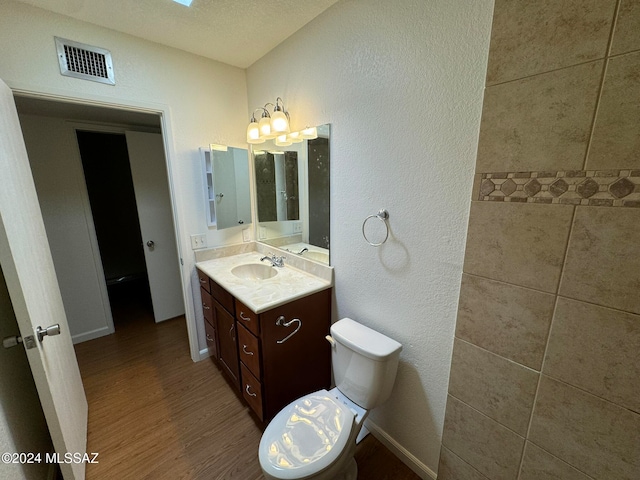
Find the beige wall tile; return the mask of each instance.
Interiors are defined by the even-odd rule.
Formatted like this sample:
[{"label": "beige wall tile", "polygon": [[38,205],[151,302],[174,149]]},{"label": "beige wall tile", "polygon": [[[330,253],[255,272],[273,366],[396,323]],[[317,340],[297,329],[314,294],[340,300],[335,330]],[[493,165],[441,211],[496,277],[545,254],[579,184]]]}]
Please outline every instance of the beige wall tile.
[{"label": "beige wall tile", "polygon": [[625,53],[634,50],[640,49],[640,35],[637,33],[640,32],[640,0],[621,0],[613,38],[611,54],[616,54]]},{"label": "beige wall tile", "polygon": [[507,358],[537,370],[541,369],[547,337],[555,303],[555,295],[470,275],[463,273],[456,326],[456,336],[462,339]]},{"label": "beige wall tile", "polygon": [[443,446],[441,450],[437,476],[438,480],[490,480],[485,476],[483,475],[452,452]]},{"label": "beige wall tile", "polygon": [[496,0],[495,6],[487,76],[487,84],[499,83],[605,57],[616,0],[543,0],[523,2],[516,0]]},{"label": "beige wall tile", "polygon": [[560,297],[556,309],[544,366],[544,373],[640,413],[640,316]]},{"label": "beige wall tile", "polygon": [[623,480],[637,480],[640,476],[640,415],[543,375],[540,384],[530,430],[529,440],[568,463],[577,466],[595,478]]},{"label": "beige wall tile", "polygon": [[577,207],[575,221],[568,247],[566,262],[559,291],[562,296],[585,301],[634,313],[640,313],[640,251],[639,247],[640,231],[640,209],[630,208],[586,207]]},{"label": "beige wall tile", "polygon": [[485,93],[479,139],[476,172],[561,170],[581,170],[584,164],[602,74],[603,62],[597,61],[486,88]]},{"label": "beige wall tile", "polygon": [[526,435],[539,375],[535,371],[458,339],[455,339],[450,376],[449,393],[469,405],[521,435]]},{"label": "beige wall tile", "polygon": [[530,442],[526,442],[524,458],[519,480],[591,480],[591,478],[559,459],[546,452]]},{"label": "beige wall tile", "polygon": [[470,216],[463,272],[552,293],[556,292],[574,207],[566,205],[512,204],[497,202],[472,202]]},{"label": "beige wall tile", "polygon": [[[586,163],[587,169],[636,169],[640,167],[640,52],[609,59],[602,94],[597,113],[593,135]],[[636,37],[640,40],[640,33],[636,32]]]},{"label": "beige wall tile", "polygon": [[448,397],[443,436],[443,445],[492,480],[512,480],[516,478],[524,443],[524,439],[510,430],[451,396]]}]

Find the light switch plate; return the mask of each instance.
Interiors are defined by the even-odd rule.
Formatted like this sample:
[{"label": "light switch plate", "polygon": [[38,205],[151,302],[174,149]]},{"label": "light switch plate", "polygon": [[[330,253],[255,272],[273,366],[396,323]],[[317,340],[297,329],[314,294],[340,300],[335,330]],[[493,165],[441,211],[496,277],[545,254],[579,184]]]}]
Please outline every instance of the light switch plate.
[{"label": "light switch plate", "polygon": [[206,248],[207,244],[206,239],[206,234],[194,234],[192,235],[191,236],[191,245],[193,250],[199,249]]},{"label": "light switch plate", "polygon": [[248,228],[242,230],[242,234],[243,242],[249,242],[250,240],[250,232]]}]

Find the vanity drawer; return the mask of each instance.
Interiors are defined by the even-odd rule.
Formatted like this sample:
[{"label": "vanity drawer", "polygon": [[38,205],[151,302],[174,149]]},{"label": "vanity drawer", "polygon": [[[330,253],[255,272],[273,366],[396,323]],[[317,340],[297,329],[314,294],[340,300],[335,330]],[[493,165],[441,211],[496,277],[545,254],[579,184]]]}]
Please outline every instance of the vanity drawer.
[{"label": "vanity drawer", "polygon": [[216,300],[230,313],[234,316],[234,297],[222,287],[212,280],[210,280],[211,296]]},{"label": "vanity drawer", "polygon": [[206,321],[213,325],[214,325],[213,312],[213,301],[211,296],[202,286],[201,291],[202,305],[203,311],[203,315]]},{"label": "vanity drawer", "polygon": [[248,308],[243,303],[236,299],[235,301],[236,311],[236,316],[239,324],[241,324],[254,334],[256,336],[260,334],[260,327],[259,322],[258,315]]},{"label": "vanity drawer", "polygon": [[209,293],[211,293],[210,284],[210,280],[208,276],[201,271],[197,269],[197,273],[199,281],[201,288],[202,288]]},{"label": "vanity drawer", "polygon": [[205,328],[206,340],[207,346],[213,358],[218,359],[218,352],[217,337],[215,329],[209,321],[204,321]]},{"label": "vanity drawer", "polygon": [[243,396],[251,408],[261,420],[263,420],[262,397],[262,388],[261,384],[253,375],[245,365],[241,363],[242,387]]},{"label": "vanity drawer", "polygon": [[258,338],[252,334],[238,322],[238,349],[241,362],[245,364],[255,377],[261,378],[260,365],[260,351]]}]

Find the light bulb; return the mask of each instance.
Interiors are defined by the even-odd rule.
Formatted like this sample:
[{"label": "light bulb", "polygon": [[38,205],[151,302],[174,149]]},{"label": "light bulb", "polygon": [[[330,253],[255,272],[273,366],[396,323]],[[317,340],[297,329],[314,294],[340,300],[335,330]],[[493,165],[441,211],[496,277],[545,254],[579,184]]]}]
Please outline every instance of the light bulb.
[{"label": "light bulb", "polygon": [[315,127],[307,127],[301,131],[300,137],[304,139],[315,139],[318,137],[317,132],[317,128]]},{"label": "light bulb", "polygon": [[292,143],[288,138],[286,134],[284,134],[276,137],[275,144],[278,146],[290,146]]},{"label": "light bulb", "polygon": [[303,140],[301,136],[300,137],[300,132],[292,132],[287,135],[288,140],[294,143],[301,143]]},{"label": "light bulb", "polygon": [[280,110],[275,110],[271,116],[271,131],[277,135],[286,134],[290,132],[289,122],[285,114]]},{"label": "light bulb", "polygon": [[260,138],[260,134],[259,127],[258,123],[254,120],[248,125],[247,130],[247,143],[253,144],[257,144],[262,143],[266,140],[262,139],[264,138]]},{"label": "light bulb", "polygon": [[271,127],[270,118],[267,116],[263,116],[258,123],[259,127],[259,133],[262,138],[266,139],[270,139],[275,138],[276,134],[271,132]]}]

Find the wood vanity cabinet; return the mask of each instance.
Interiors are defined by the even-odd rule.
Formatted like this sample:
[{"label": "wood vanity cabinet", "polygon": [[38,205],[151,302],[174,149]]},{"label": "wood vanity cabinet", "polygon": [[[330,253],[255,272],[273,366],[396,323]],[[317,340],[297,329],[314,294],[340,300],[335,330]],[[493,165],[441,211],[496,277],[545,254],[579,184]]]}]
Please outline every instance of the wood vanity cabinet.
[{"label": "wood vanity cabinet", "polygon": [[239,390],[240,386],[240,379],[235,316],[235,300],[233,296],[202,272],[198,270],[198,275],[201,286],[201,292],[203,308],[203,315],[205,319],[205,329],[207,344],[214,358],[229,377],[233,385]]},{"label": "wood vanity cabinet", "polygon": [[[324,290],[293,301],[259,314],[255,313],[214,281],[209,279],[212,318],[217,341],[214,352],[221,368],[240,389],[244,399],[260,420],[269,421],[287,404],[299,397],[317,390],[330,387],[331,378],[330,357],[330,345],[325,338],[330,328],[331,289]],[[207,311],[205,297],[207,293],[203,285],[203,311]],[[205,328],[209,321],[205,312]]]},{"label": "wood vanity cabinet", "polygon": [[201,287],[200,290],[202,301],[203,314],[205,321],[204,323],[207,346],[213,357],[217,360],[219,348],[218,345],[216,323],[214,319],[214,314],[213,305],[214,301],[210,293],[210,288],[209,277],[198,270],[198,276]]}]

